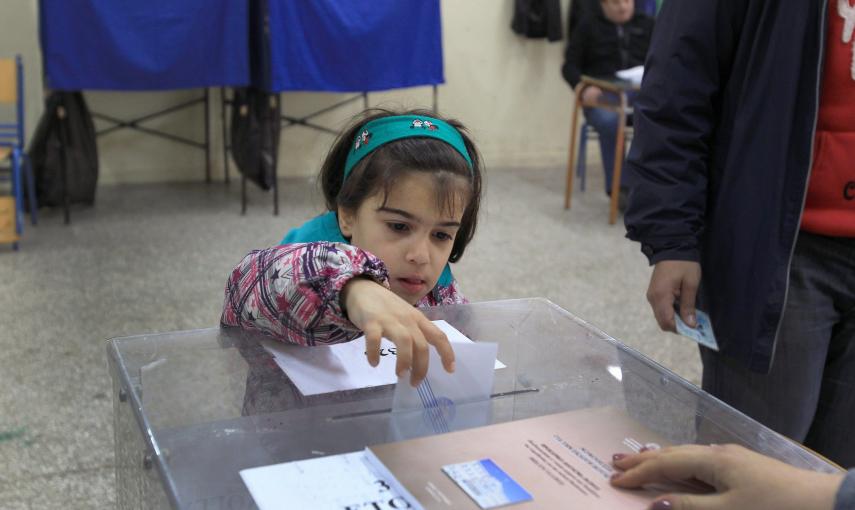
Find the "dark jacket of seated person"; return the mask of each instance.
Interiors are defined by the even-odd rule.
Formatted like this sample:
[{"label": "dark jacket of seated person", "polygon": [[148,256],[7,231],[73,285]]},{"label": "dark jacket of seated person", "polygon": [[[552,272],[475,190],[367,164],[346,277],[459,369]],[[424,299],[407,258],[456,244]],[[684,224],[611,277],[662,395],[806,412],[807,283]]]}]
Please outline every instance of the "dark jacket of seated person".
[{"label": "dark jacket of seated person", "polygon": [[[571,34],[566,49],[562,73],[566,81],[575,89],[583,74],[598,78],[613,79],[616,71],[633,67],[643,65],[650,42],[654,24],[653,19],[642,13],[636,11],[624,24],[618,24],[608,19],[602,8],[598,10],[585,10]],[[601,4],[611,0],[604,0]]]},{"label": "dark jacket of seated person", "polygon": [[[598,78],[614,79],[616,71],[643,65],[650,42],[653,28],[653,19],[636,11],[633,0],[599,0],[597,8],[592,6],[580,11],[581,17],[571,33],[562,70],[565,79],[578,94],[578,85],[583,74]],[[601,156],[605,178],[605,193],[611,195],[617,140],[618,113],[605,109],[584,107],[586,121],[599,135]],[[605,101],[615,102],[616,98],[611,98],[597,87],[587,87],[582,98],[584,102]]]}]

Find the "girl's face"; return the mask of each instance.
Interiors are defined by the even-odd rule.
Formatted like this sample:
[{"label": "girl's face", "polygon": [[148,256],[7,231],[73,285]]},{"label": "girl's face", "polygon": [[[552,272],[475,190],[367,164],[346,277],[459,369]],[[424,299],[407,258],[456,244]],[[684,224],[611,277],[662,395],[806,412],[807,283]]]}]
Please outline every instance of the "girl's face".
[{"label": "girl's face", "polygon": [[[429,174],[417,172],[408,172],[396,182],[385,199],[382,191],[366,199],[356,211],[338,210],[339,225],[343,235],[354,245],[375,255],[383,261],[389,273],[391,289],[394,293],[411,304],[415,304],[431,291],[436,284],[450,256],[454,240],[460,225],[466,204],[461,200],[451,200],[447,211],[441,211],[437,204],[434,178]],[[463,187],[465,183],[464,178],[456,177]]]}]

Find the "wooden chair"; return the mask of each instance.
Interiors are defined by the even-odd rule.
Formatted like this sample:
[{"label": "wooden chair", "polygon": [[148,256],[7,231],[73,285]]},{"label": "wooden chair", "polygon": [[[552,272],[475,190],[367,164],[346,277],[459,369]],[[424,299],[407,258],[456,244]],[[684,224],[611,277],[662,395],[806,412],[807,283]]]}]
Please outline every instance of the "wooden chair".
[{"label": "wooden chair", "polygon": [[[574,101],[572,117],[566,180],[564,209],[570,209],[574,177],[574,167],[577,163],[576,158],[579,115],[581,107],[588,106],[607,109],[619,113],[618,126],[610,203],[609,224],[614,224],[617,218],[618,210],[618,202],[626,136],[627,112],[629,107],[627,93],[639,88],[627,82],[615,82],[583,76],[581,80],[581,86]],[[582,93],[588,86],[596,86],[605,91],[613,93],[619,99],[617,103],[582,104]]]}]

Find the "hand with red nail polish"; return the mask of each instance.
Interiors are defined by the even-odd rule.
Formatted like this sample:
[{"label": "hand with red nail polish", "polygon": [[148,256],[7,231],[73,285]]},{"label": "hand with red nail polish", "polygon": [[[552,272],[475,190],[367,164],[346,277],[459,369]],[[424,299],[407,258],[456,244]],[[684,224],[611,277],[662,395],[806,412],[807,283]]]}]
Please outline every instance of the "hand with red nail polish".
[{"label": "hand with red nail polish", "polygon": [[646,485],[663,483],[685,485],[698,489],[707,486],[708,494],[675,493],[663,495],[650,506],[650,510],[729,510],[742,509],[765,510],[833,510],[836,492],[844,479],[844,474],[827,474],[799,469],[736,445],[714,446],[686,445],[659,450],[650,450],[637,454],[613,457],[615,467],[624,471],[610,479],[615,487],[630,489],[640,488]]}]

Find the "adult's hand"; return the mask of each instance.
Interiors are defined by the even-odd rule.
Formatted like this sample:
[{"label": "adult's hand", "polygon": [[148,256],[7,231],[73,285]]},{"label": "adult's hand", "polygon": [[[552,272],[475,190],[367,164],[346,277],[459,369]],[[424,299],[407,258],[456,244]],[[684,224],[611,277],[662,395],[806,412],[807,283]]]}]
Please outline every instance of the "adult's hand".
[{"label": "adult's hand", "polygon": [[347,283],[342,290],[341,300],[345,307],[349,320],[366,334],[366,350],[368,362],[374,367],[379,363],[381,338],[385,337],[396,345],[396,373],[400,376],[404,371],[411,369],[410,385],[416,386],[423,380],[427,373],[429,361],[429,345],[433,345],[437,350],[445,368],[449,373],[454,371],[454,352],[446,335],[419,310],[386,288],[372,280],[363,278],[355,278]]},{"label": "adult's hand", "polygon": [[716,491],[709,494],[667,494],[657,499],[650,507],[655,510],[729,510],[750,508],[756,510],[831,510],[844,475],[820,473],[799,469],[736,445],[712,446],[687,445],[624,456],[616,453],[614,465],[623,471],[612,478],[612,485],[623,488],[640,488],[647,484],[674,482],[691,484],[701,480]]},{"label": "adult's hand", "polygon": [[664,260],[655,264],[647,292],[647,298],[653,310],[656,319],[661,329],[667,331],[676,332],[676,325],[674,315],[674,302],[679,301],[680,316],[685,323],[691,327],[695,327],[697,323],[695,316],[695,305],[698,288],[701,278],[701,267],[699,263],[690,261]]}]

